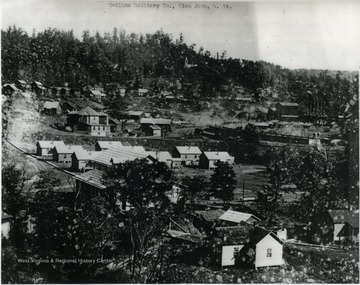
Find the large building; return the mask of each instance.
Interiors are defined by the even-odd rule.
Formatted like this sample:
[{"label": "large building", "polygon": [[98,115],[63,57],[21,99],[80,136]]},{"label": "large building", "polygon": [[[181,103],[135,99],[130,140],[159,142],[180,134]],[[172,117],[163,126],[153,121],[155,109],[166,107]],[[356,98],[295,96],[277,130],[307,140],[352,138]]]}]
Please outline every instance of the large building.
[{"label": "large building", "polygon": [[107,136],[111,133],[109,122],[109,116],[102,112],[97,112],[90,107],[86,107],[78,111],[73,111],[68,113],[67,122],[72,128],[74,132],[83,132],[89,134],[93,136]]},{"label": "large building", "polygon": [[182,162],[182,165],[187,165],[198,166],[199,164],[200,156],[202,152],[201,151],[198,146],[176,146],[172,151],[172,157],[175,158],[180,158]]}]

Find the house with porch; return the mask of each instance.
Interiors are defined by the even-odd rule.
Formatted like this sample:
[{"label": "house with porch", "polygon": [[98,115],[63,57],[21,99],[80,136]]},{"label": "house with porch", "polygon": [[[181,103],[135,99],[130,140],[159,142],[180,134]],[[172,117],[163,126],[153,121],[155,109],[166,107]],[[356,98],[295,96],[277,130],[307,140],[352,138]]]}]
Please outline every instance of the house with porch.
[{"label": "house with porch", "polygon": [[89,134],[93,136],[108,136],[110,133],[109,116],[105,113],[96,111],[90,107],[86,107],[78,111],[72,111],[67,114],[67,122],[70,127],[72,127],[73,132],[83,132]]}]

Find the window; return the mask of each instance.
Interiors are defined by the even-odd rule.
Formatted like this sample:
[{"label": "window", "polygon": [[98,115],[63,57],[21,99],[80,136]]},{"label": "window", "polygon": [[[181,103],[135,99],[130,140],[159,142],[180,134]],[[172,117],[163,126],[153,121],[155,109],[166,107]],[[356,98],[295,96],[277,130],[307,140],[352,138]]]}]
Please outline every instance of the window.
[{"label": "window", "polygon": [[240,247],[234,247],[234,253],[238,253],[240,251]]},{"label": "window", "polygon": [[100,130],[100,125],[98,128],[99,132]]},{"label": "window", "polygon": [[68,158],[67,157],[66,153],[65,155],[64,153],[64,159]]},{"label": "window", "polygon": [[272,257],[272,249],[267,249],[267,257],[269,257],[267,258]]},{"label": "window", "polygon": [[93,130],[95,130],[95,126],[93,126]]},{"label": "window", "polygon": [[103,126],[103,130],[105,130],[105,126]]}]

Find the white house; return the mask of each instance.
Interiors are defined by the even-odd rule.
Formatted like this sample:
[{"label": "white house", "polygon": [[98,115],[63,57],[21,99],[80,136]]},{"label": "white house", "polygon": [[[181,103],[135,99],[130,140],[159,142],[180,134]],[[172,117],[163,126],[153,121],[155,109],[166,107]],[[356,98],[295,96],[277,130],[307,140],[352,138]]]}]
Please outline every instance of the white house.
[{"label": "white house", "polygon": [[185,165],[198,165],[199,163],[200,156],[202,152],[201,151],[198,146],[177,146],[173,149],[172,153],[172,157],[175,158],[179,158],[182,160],[182,164]]},{"label": "white house", "polygon": [[215,242],[220,245],[220,254],[221,266],[240,266],[245,263],[253,265],[256,268],[270,266],[279,266],[284,264],[283,255],[283,242],[273,233],[259,227],[253,228],[247,225],[241,225],[243,226],[229,227],[219,227],[215,228],[216,233]]},{"label": "white house", "polygon": [[230,156],[228,152],[222,151],[208,151],[201,153],[199,160],[199,164],[200,168],[208,169],[212,169],[216,168],[216,162],[220,161],[222,162],[226,162],[229,164],[233,164],[234,162],[234,157]]},{"label": "white house", "polygon": [[52,156],[54,147],[59,146],[65,147],[65,145],[63,141],[38,141],[36,146],[37,148],[37,155],[40,156]]}]

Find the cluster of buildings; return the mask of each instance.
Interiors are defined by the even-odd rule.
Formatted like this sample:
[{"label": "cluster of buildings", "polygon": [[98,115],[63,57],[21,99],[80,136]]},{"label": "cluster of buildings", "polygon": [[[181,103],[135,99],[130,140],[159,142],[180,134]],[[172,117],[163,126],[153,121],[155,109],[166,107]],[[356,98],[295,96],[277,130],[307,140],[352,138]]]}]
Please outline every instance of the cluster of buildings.
[{"label": "cluster of buildings", "polygon": [[205,210],[199,210],[187,215],[183,214],[171,219],[170,225],[167,234],[173,241],[179,244],[194,245],[208,245],[212,251],[210,254],[212,261],[224,267],[229,266],[234,266],[251,265],[256,267],[277,266],[284,264],[283,255],[283,246],[284,242],[287,238],[287,233],[285,228],[277,227],[265,227],[261,224],[261,220],[255,215],[248,213],[236,211],[230,209],[226,211],[219,209],[207,209]]},{"label": "cluster of buildings", "polygon": [[201,151],[199,147],[195,146],[176,146],[171,152],[165,151],[146,151],[143,146],[125,146],[119,141],[98,141],[95,145],[95,151],[91,151],[85,150],[81,145],[67,145],[62,141],[38,141],[36,146],[37,148],[37,155],[43,157],[49,157],[63,168],[68,168],[77,171],[86,171],[92,169],[97,169],[104,170],[104,165],[109,166],[118,163],[133,159],[150,157],[166,164],[171,168],[175,169],[184,166],[189,166],[198,167],[204,169],[212,169],[216,168],[216,162],[220,161],[230,164],[234,164],[234,158],[224,151]]}]

